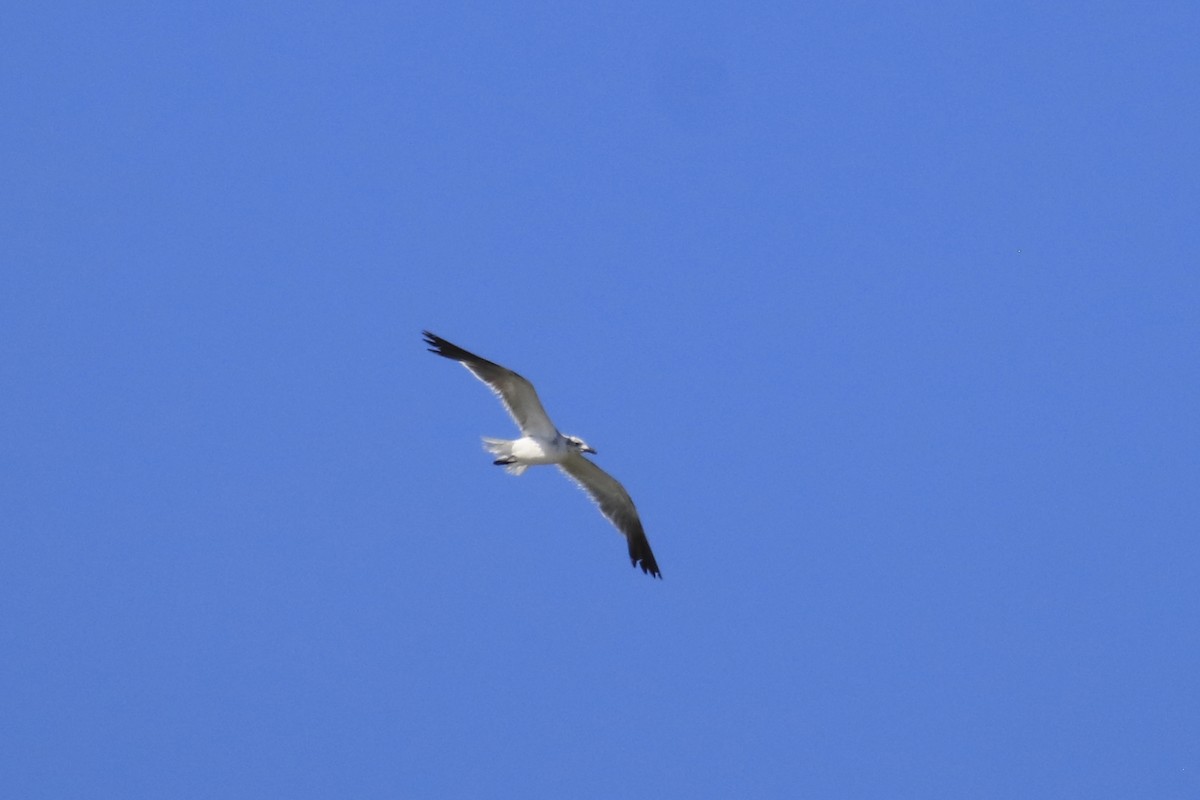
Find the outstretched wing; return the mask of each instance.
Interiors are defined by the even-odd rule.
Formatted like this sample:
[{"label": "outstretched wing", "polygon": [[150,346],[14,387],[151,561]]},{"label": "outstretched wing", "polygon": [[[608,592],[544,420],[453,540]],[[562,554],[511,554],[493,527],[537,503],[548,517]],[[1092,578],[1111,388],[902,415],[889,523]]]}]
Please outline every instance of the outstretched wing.
[{"label": "outstretched wing", "polygon": [[604,515],[627,539],[631,563],[656,578],[662,577],[632,500],[620,483],[578,452],[573,452],[557,466],[570,478],[583,488],[597,504]]},{"label": "outstretched wing", "polygon": [[552,440],[557,434],[557,429],[546,413],[532,385],[529,381],[513,371],[473,354],[427,331],[422,331],[427,345],[431,345],[430,352],[460,362],[473,374],[493,390],[520,428],[522,434]]}]

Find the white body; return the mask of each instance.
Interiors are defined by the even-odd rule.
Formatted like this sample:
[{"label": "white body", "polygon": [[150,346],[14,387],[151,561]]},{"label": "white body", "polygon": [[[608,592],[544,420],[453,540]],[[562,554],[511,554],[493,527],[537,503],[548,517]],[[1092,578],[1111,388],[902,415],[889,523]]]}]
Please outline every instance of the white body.
[{"label": "white body", "polygon": [[559,435],[551,439],[533,436],[525,436],[514,440],[507,440],[483,437],[484,447],[499,459],[503,459],[511,457],[517,460],[513,463],[505,465],[506,471],[514,475],[521,475],[528,466],[562,463],[572,451],[565,438]]}]

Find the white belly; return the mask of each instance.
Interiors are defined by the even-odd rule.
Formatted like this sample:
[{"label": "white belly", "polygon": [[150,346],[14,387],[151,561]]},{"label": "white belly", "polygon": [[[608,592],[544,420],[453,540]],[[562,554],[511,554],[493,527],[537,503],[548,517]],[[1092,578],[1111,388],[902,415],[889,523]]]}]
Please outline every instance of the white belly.
[{"label": "white belly", "polygon": [[539,464],[556,464],[565,459],[568,453],[568,449],[564,440],[548,441],[531,437],[523,437],[512,442],[512,455],[516,457],[520,463],[532,465]]}]

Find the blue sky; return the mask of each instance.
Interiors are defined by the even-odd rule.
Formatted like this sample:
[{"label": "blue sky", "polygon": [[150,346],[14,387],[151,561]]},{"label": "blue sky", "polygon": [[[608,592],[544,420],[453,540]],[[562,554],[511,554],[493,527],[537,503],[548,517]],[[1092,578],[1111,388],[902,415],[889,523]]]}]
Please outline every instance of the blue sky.
[{"label": "blue sky", "polygon": [[[28,798],[491,797],[1196,798],[1200,792],[1200,163],[1196,4],[1149,4],[546,4],[13,6],[0,13],[0,528],[2,796]],[[621,540],[581,493],[550,468],[513,478],[491,465],[477,438],[514,430],[497,402],[461,368],[424,352],[422,327],[531,377],[559,426],[587,439],[636,500],[665,580],[630,569]]]}]

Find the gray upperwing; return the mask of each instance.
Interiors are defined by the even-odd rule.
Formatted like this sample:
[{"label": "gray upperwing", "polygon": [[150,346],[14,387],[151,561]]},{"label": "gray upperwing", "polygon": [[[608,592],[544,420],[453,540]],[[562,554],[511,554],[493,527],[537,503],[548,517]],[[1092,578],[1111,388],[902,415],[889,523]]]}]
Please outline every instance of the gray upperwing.
[{"label": "gray upperwing", "polygon": [[558,465],[560,469],[586,491],[597,504],[604,515],[627,539],[631,563],[654,577],[661,578],[661,574],[631,497],[619,482],[581,454],[575,451]]},{"label": "gray upperwing", "polygon": [[552,440],[557,434],[557,430],[544,409],[532,384],[517,373],[467,351],[428,331],[423,331],[426,343],[433,346],[428,349],[436,354],[461,363],[497,395],[523,434]]}]

